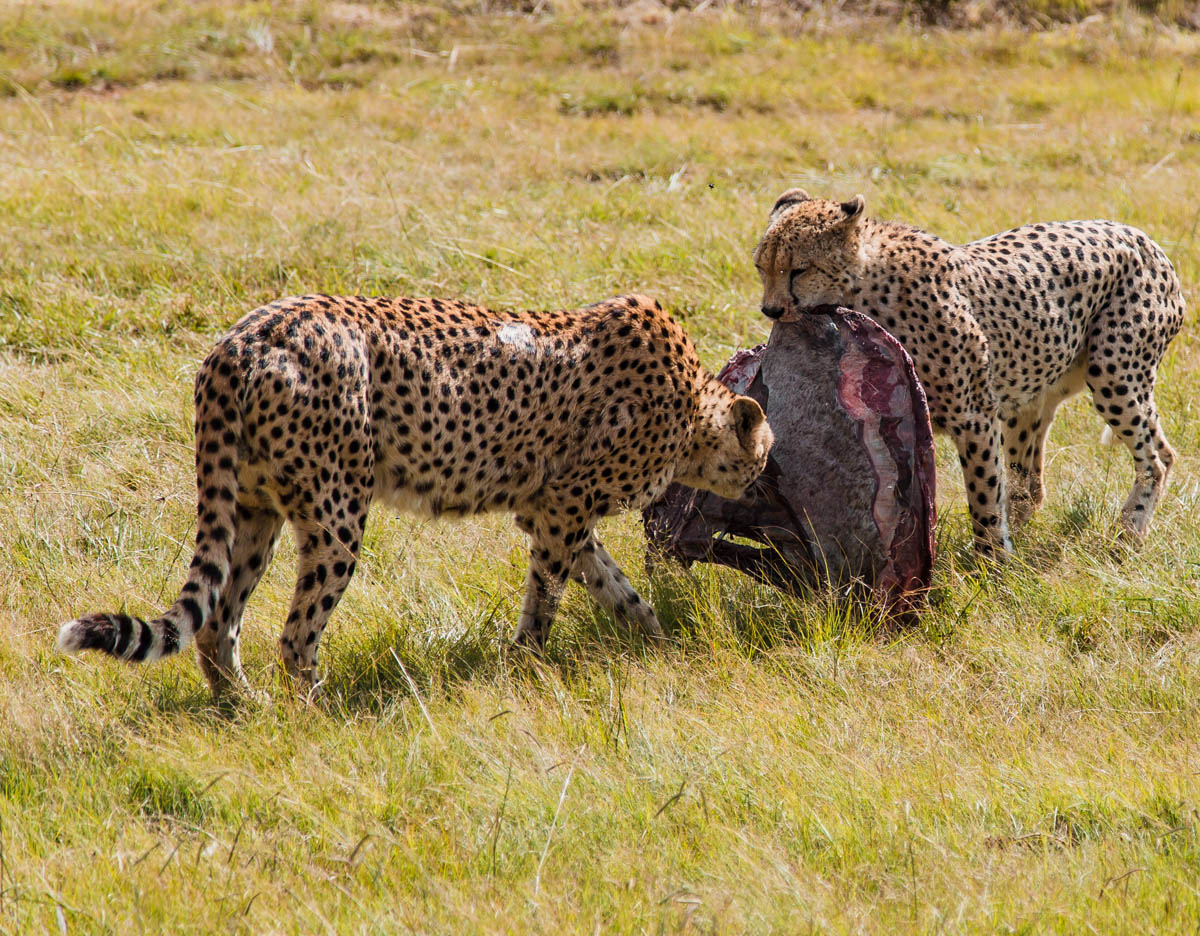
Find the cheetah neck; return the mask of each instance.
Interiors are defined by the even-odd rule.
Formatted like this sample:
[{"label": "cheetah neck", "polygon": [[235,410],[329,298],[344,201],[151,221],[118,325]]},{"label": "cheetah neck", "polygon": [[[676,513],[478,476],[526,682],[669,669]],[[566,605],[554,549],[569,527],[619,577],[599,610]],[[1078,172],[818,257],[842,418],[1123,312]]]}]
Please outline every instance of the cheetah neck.
[{"label": "cheetah neck", "polygon": [[902,222],[865,219],[860,226],[860,235],[864,252],[878,263],[887,263],[895,254],[917,252],[923,249],[929,251],[940,252],[953,245],[938,236]]},{"label": "cheetah neck", "polygon": [[902,222],[864,219],[859,228],[858,271],[858,289],[860,293],[872,283],[901,274],[909,274],[917,270],[925,270],[938,258],[955,249],[953,245],[937,236]]}]

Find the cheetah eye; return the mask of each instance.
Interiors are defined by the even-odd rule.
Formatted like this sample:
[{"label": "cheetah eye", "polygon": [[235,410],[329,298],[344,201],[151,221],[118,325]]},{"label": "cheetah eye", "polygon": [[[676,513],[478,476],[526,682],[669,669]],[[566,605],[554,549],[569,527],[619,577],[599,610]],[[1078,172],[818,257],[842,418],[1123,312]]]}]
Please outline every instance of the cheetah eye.
[{"label": "cheetah eye", "polygon": [[790,273],[790,281],[793,281],[798,277],[805,275],[812,268],[808,266],[803,266],[792,269]]}]

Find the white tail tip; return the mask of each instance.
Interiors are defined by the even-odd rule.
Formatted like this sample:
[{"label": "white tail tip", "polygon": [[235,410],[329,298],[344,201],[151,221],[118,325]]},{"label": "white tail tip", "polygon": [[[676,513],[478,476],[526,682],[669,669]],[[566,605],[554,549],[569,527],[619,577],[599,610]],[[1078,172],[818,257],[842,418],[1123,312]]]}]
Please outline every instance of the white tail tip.
[{"label": "white tail tip", "polygon": [[62,625],[57,636],[57,646],[59,650],[69,654],[78,653],[82,646],[82,629],[78,627],[78,620],[72,620]]},{"label": "white tail tip", "polygon": [[1118,440],[1116,438],[1112,428],[1110,425],[1106,425],[1100,438],[1100,444],[1110,446],[1116,445]]}]

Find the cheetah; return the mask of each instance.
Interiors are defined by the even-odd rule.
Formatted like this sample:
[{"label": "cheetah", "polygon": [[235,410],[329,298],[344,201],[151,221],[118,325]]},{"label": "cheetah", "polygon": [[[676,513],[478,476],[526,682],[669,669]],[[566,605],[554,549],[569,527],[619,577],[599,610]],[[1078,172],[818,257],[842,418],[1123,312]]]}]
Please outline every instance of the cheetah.
[{"label": "cheetah", "polygon": [[1157,367],[1184,319],[1184,302],[1176,273],[1162,249],[1142,231],[1107,219],[1030,224],[958,247],[908,224],[865,218],[862,195],[840,204],[792,188],[777,199],[753,258],[763,283],[762,312],[773,321],[799,315],[827,304],[853,307],[892,331],[908,350],[927,393],[932,423],[954,439],[964,474],[976,547],[980,553],[1002,559],[1012,551],[1009,523],[1022,524],[1043,503],[1043,462],[1046,437],[1058,405],[1088,386],[1096,409],[1133,456],[1136,480],[1119,516],[1123,535],[1137,544],[1143,540],[1176,456],[1161,428],[1153,394]]},{"label": "cheetah", "polygon": [[307,296],[277,301],[246,314],[207,355],[195,381],[195,453],[198,499],[195,555],[178,599],[161,617],[148,621],[122,614],[89,614],[62,625],[58,646],[69,652],[94,648],[127,661],[154,661],[178,652],[195,638],[200,666],[215,696],[230,688],[252,692],[242,669],[238,644],[244,607],[272,558],[283,521],[292,523],[299,552],[295,590],[280,641],[283,666],[299,694],[315,689],[319,638],[355,570],[369,506],[376,499],[402,510],[439,518],[507,510],[530,538],[529,569],[514,643],[535,650],[543,648],[567,578],[583,583],[595,601],[652,638],[664,636],[653,612],[602,546],[594,530],[600,517],[652,502],[673,480],[739,498],[763,470],[774,438],[757,401],[728,389],[701,367],[695,348],[683,329],[652,299],[630,295],[569,312],[498,312],[454,300]]}]

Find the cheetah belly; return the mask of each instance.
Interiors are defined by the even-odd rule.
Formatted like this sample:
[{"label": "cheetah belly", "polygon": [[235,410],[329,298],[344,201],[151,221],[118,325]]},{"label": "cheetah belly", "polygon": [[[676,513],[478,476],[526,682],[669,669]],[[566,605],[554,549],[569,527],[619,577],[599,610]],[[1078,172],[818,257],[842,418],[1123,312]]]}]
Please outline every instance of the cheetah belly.
[{"label": "cheetah belly", "polygon": [[447,477],[432,478],[429,472],[421,472],[422,463],[409,459],[379,459],[375,471],[375,497],[399,512],[432,518],[455,518],[499,510],[515,512],[530,508],[536,500],[537,492],[543,487],[544,469],[538,465],[522,465],[519,470],[511,470],[503,463],[496,463],[488,477],[478,482],[468,473],[456,472]]},{"label": "cheetah belly", "polygon": [[1069,383],[1076,393],[1084,387],[1081,370],[1090,335],[1102,314],[1113,314],[1113,299],[1124,294],[1123,283],[1141,262],[1129,229],[1089,222],[1062,222],[1048,225],[1028,226],[961,247],[971,266],[957,285],[988,340],[990,373],[1002,411],[1019,409],[1042,397],[1058,396]]}]

